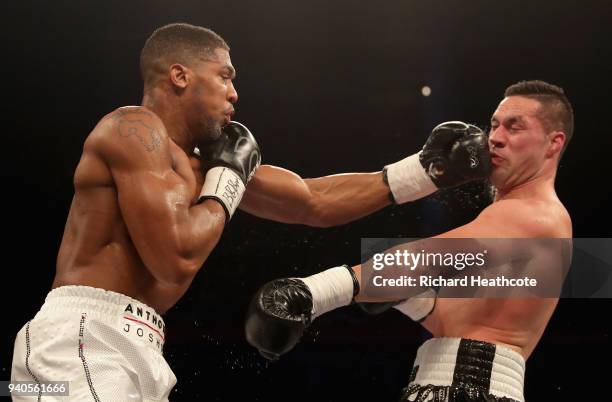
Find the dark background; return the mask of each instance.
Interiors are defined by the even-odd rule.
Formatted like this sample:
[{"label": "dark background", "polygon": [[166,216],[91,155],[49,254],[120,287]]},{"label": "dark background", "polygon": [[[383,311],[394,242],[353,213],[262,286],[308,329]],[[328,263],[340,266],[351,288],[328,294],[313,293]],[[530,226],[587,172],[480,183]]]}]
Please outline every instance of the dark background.
[{"label": "dark background", "polygon": [[[372,171],[419,150],[432,127],[445,120],[462,120],[485,126],[508,84],[525,79],[543,79],[564,87],[575,108],[576,134],[559,168],[557,190],[573,219],[575,237],[610,237],[609,188],[610,119],[611,11],[607,1],[390,1],[361,4],[357,1],[311,2],[255,1],[148,1],[69,1],[5,3],[3,10],[2,114],[4,145],[3,157],[4,265],[0,379],[9,380],[13,339],[19,328],[36,313],[51,285],[57,251],[73,191],[71,177],[80,155],[83,140],[101,117],[118,106],[139,104],[141,93],[137,56],[144,41],[158,25],[180,21],[211,27],[228,41],[238,76],[235,82],[240,97],[235,118],[248,126],[261,144],[264,162],[285,167],[307,177],[351,171]],[[356,400],[395,401],[406,382],[417,347],[429,334],[396,311],[369,318],[352,306],[317,319],[300,345],[276,364],[267,364],[244,341],[242,325],[249,298],[260,285],[273,278],[292,275],[304,276],[335,265],[358,262],[361,237],[422,237],[437,234],[470,220],[488,203],[482,186],[472,185],[410,204],[388,208],[352,224],[325,230],[272,223],[238,212],[184,299],[168,313],[166,355],[179,380],[172,400],[343,401]],[[562,300],[527,367],[526,394],[529,401],[580,400],[608,393],[610,376],[604,356],[610,355],[610,300]],[[420,95],[425,84],[433,89],[430,97]]]}]

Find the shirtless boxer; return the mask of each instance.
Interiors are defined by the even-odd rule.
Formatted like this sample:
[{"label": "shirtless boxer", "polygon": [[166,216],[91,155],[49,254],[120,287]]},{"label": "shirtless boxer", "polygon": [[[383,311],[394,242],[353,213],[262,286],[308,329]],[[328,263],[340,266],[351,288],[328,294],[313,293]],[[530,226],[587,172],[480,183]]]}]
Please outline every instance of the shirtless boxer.
[{"label": "shirtless boxer", "polygon": [[[557,304],[557,298],[440,298],[436,300],[434,291],[429,289],[430,297],[413,297],[395,307],[423,325],[434,336],[419,348],[408,387],[404,391],[402,400],[435,401],[524,401],[523,388],[525,362],[536,346]],[[553,238],[572,239],[571,217],[555,194],[554,181],[559,160],[573,133],[573,110],[562,89],[541,81],[526,81],[510,86],[492,117],[489,141],[493,167],[490,179],[496,190],[495,200],[472,222],[436,237],[443,238],[483,239],[488,238]],[[316,317],[353,301],[360,302],[383,301],[364,294],[368,275],[363,269],[364,265],[352,267],[344,266],[333,268],[309,277],[280,279],[264,285],[253,298],[246,324],[247,340],[266,357],[274,359],[291,349],[298,341],[304,328]],[[407,243],[403,249],[419,253],[420,249]],[[513,255],[508,251],[501,259],[512,260]]]},{"label": "shirtless boxer", "polygon": [[[260,152],[254,137],[243,125],[230,121],[238,95],[232,82],[235,76],[227,44],[213,31],[185,24],[172,24],[156,30],[145,44],[141,54],[141,71],[144,81],[143,105],[118,108],[103,118],[88,136],[74,176],[75,191],[57,260],[57,269],[53,287],[39,313],[16,336],[11,381],[70,381],[70,401],[166,401],[176,379],[163,356],[164,324],[161,316],[180,299],[215,245],[238,205],[251,214],[284,222],[326,227],[357,219],[390,204],[390,187],[398,204],[425,196],[439,188],[453,186],[483,176],[485,163],[474,166],[474,159],[488,154],[486,139],[461,122],[443,126],[431,134],[420,157],[418,153],[390,166],[386,172],[338,175],[304,180],[290,171],[270,166],[260,166]],[[442,171],[435,161],[452,156],[456,167],[451,171]]]}]

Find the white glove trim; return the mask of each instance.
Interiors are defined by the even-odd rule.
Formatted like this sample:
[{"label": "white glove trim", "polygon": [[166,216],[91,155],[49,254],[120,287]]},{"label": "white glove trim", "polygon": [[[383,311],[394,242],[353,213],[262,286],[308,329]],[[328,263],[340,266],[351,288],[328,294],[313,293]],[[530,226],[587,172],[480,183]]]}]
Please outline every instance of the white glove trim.
[{"label": "white glove trim", "polygon": [[239,175],[231,169],[224,167],[212,167],[206,174],[206,178],[199,197],[198,202],[200,202],[204,199],[214,199],[222,204],[225,210],[228,220],[231,218],[240,202],[246,188]]},{"label": "white glove trim", "polygon": [[395,201],[398,204],[416,200],[427,196],[437,191],[437,188],[421,164],[419,158],[419,152],[392,164],[386,166],[387,180]]},{"label": "white glove trim", "polygon": [[353,298],[353,278],[348,269],[344,266],[329,269],[318,274],[313,275],[306,278],[300,278],[308,287],[311,292],[313,299],[312,319],[332,310],[350,304]]}]

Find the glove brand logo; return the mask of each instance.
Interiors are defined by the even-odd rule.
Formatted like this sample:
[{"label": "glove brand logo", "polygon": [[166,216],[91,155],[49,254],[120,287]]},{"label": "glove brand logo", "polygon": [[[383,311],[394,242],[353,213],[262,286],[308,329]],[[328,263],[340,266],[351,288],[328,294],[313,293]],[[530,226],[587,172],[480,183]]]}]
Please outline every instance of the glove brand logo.
[{"label": "glove brand logo", "polygon": [[230,207],[233,207],[233,205],[238,195],[238,192],[240,188],[239,183],[239,179],[232,180],[230,179],[227,183],[225,187],[225,191],[223,193],[223,197],[227,200]]},{"label": "glove brand logo", "polygon": [[470,168],[474,169],[475,168],[479,165],[479,161],[477,151],[474,146],[468,146],[467,150],[470,156],[469,161],[470,159]]},{"label": "glove brand logo", "polygon": [[[247,183],[249,182],[256,169],[259,167],[261,159],[258,149],[251,149],[250,154],[248,160],[248,166],[246,166],[246,158],[237,158],[240,163],[240,165],[242,172],[243,181]],[[239,155],[241,148],[243,153],[250,147],[252,147],[252,140],[246,137],[242,137],[237,140],[235,145],[234,152]]]},{"label": "glove brand logo", "polygon": [[250,173],[247,179],[247,183],[249,181],[255,173],[257,169],[260,165],[261,160],[261,156],[257,150],[253,150],[250,156],[249,161],[249,167]]}]

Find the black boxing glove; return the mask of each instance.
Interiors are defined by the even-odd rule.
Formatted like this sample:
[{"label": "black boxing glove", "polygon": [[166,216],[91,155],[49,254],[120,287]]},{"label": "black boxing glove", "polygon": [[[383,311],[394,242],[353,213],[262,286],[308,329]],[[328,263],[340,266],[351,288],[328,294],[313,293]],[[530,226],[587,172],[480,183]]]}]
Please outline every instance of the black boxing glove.
[{"label": "black boxing glove", "polygon": [[299,341],[305,329],[318,316],[339,307],[350,304],[359,287],[355,274],[349,266],[339,266],[305,278],[287,278],[271,281],[258,290],[251,302],[245,324],[246,340],[258,350],[263,357],[272,360],[276,360],[283,354],[291,350]]},{"label": "black boxing glove", "polygon": [[489,149],[487,136],[479,127],[458,121],[451,121],[436,126],[429,137],[420,155],[421,164],[438,188],[452,188],[470,181],[487,178],[491,170]]},{"label": "black boxing glove", "polygon": [[270,360],[276,360],[283,354],[291,350],[299,341],[305,329],[311,322],[313,305],[312,294],[307,286],[302,280],[293,278],[275,280],[266,284],[258,290],[251,302],[245,324],[246,340],[259,351],[262,356]]},{"label": "black boxing glove", "polygon": [[422,198],[440,189],[455,187],[470,181],[488,177],[490,170],[490,158],[486,134],[476,126],[457,121],[451,121],[440,124],[433,129],[420,153],[415,154],[391,165],[387,165],[384,169],[384,178],[390,188],[393,199],[397,204]]},{"label": "black boxing glove", "polygon": [[216,199],[225,209],[227,220],[231,218],[240,202],[249,181],[261,162],[261,154],[255,138],[245,126],[233,121],[224,127],[221,137],[216,141],[199,148],[199,153],[202,163],[202,168],[205,173],[205,181],[198,200],[200,202],[205,199]]}]

